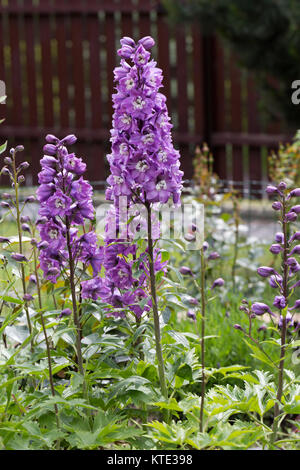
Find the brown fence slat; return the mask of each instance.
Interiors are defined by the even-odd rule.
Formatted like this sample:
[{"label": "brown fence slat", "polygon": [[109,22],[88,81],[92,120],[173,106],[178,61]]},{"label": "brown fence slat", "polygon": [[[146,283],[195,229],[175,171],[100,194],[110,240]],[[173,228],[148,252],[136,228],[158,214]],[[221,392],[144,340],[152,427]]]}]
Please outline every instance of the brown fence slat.
[{"label": "brown fence slat", "polygon": [[74,91],[75,126],[79,128],[85,128],[85,89],[84,74],[83,51],[82,45],[83,37],[83,20],[81,16],[72,14],[70,19],[71,23],[72,54],[73,75]]},{"label": "brown fence slat", "polygon": [[[236,66],[236,61],[233,55],[231,55],[230,60],[230,65],[231,101],[230,105],[231,115],[231,128],[233,132],[241,132],[242,128],[242,110],[241,87],[241,74],[240,69]],[[232,150],[232,178],[234,182],[243,182],[244,177],[243,172],[243,159],[242,146],[238,145],[233,145]],[[234,188],[243,190],[243,185],[238,184],[234,184]]]},{"label": "brown fence slat", "polygon": [[170,37],[169,32],[169,28],[165,18],[162,14],[159,14],[157,20],[157,30],[158,38],[157,36],[158,58],[158,66],[163,69],[163,73],[164,77],[163,84],[164,85],[163,92],[166,95],[169,112],[171,112],[171,105],[170,82],[170,62],[169,41]]},{"label": "brown fence slat", "polygon": [[57,68],[58,78],[59,94],[60,116],[60,126],[66,128],[69,126],[69,105],[70,107],[68,92],[69,77],[68,70],[68,57],[66,43],[67,39],[66,34],[68,25],[66,16],[56,15],[55,19],[56,29],[57,53]]},{"label": "brown fence slat", "polygon": [[41,15],[39,18],[39,30],[41,46],[41,66],[43,97],[43,113],[44,125],[51,127],[54,125],[53,100],[52,70],[51,46],[51,42],[50,20],[49,16]]},{"label": "brown fence slat", "polygon": [[113,70],[115,66],[116,61],[115,56],[115,34],[114,27],[115,29],[114,18],[114,13],[107,13],[105,19],[105,24],[106,46],[106,57],[107,77],[107,81],[108,99],[107,104],[108,124],[110,127],[112,116],[112,102],[111,98],[114,88],[114,81]]},{"label": "brown fence slat", "polygon": [[26,45],[26,60],[27,82],[28,104],[28,108],[27,112],[29,116],[29,126],[35,126],[38,124],[37,109],[37,98],[36,75],[35,46],[34,23],[34,17],[27,14],[24,18],[25,37]]},{"label": "brown fence slat", "polygon": [[[19,19],[20,17],[9,15],[9,29],[10,47],[11,69],[11,97],[9,95],[7,100],[9,104],[8,108],[9,112],[9,116],[10,122],[17,126],[21,124],[23,116],[22,103],[22,76],[21,72],[20,49]],[[11,3],[16,4],[15,0]]]},{"label": "brown fence slat", "polygon": [[204,106],[203,71],[203,60],[202,37],[198,27],[194,25],[193,32],[193,76],[194,98],[194,106],[195,132],[198,136],[199,139],[198,144],[202,143],[203,139],[205,114],[204,116]]}]

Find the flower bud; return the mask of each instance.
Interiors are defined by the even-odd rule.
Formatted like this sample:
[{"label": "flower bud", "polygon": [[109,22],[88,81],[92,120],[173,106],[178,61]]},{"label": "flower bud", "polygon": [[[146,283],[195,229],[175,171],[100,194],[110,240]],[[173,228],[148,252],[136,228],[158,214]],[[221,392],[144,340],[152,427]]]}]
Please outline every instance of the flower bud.
[{"label": "flower bud", "polygon": [[220,258],[220,257],[219,253],[215,252],[211,252],[208,257],[208,260],[214,260]]},{"label": "flower bud", "polygon": [[45,139],[47,142],[48,143],[53,144],[57,144],[59,141],[59,139],[55,136],[51,134],[47,134]]},{"label": "flower bud", "polygon": [[300,195],[300,188],[296,188],[294,189],[289,193],[288,197],[299,197]]},{"label": "flower bud", "polygon": [[133,48],[135,47],[135,41],[131,38],[127,36],[124,36],[120,41],[121,45],[124,46],[129,46]]},{"label": "flower bud", "polygon": [[242,325],[236,324],[234,324],[234,329],[242,331],[244,331],[244,329],[240,326]]},{"label": "flower bud", "polygon": [[296,213],[297,214],[299,214],[300,212],[300,205],[297,205],[293,206],[290,210]]},{"label": "flower bud", "polygon": [[281,202],[277,201],[275,201],[274,203],[273,201],[272,208],[277,211],[278,211],[282,209],[282,206]]},{"label": "flower bud", "polygon": [[264,266],[257,268],[257,272],[260,276],[264,277],[268,277],[272,275],[273,274],[277,274],[274,269],[269,267]]},{"label": "flower bud", "polygon": [[278,243],[283,243],[284,241],[284,234],[281,232],[277,232],[275,236],[275,241]]},{"label": "flower bud", "polygon": [[10,239],[9,238],[0,236],[0,241],[1,245],[3,243],[10,243]]},{"label": "flower bud", "polygon": [[70,316],[72,313],[71,309],[67,308],[66,308],[62,310],[59,316],[59,318],[61,318],[65,316]]},{"label": "flower bud", "polygon": [[279,254],[282,250],[282,249],[281,245],[277,244],[272,244],[270,248],[270,252],[273,254]]},{"label": "flower bud", "polygon": [[11,165],[12,163],[12,159],[9,157],[5,157],[4,159],[4,163],[8,165]]},{"label": "flower bud", "polygon": [[278,190],[275,186],[269,185],[268,185],[266,189],[266,193],[272,195],[270,194],[274,194],[278,192]]},{"label": "flower bud", "polygon": [[282,295],[278,295],[280,296],[275,296],[275,298],[273,304],[276,308],[280,309],[284,309],[286,306],[287,305],[285,297]]},{"label": "flower bud", "polygon": [[151,49],[155,44],[155,42],[153,38],[149,36],[145,36],[147,37],[144,37],[138,41],[139,45],[141,45],[147,50]]},{"label": "flower bud", "polygon": [[272,315],[274,315],[271,310],[269,306],[263,303],[259,302],[256,302],[252,304],[251,309],[252,312],[257,315],[262,315],[266,313],[268,313]]},{"label": "flower bud", "polygon": [[32,196],[28,196],[25,200],[25,203],[32,203],[36,201],[36,200],[35,196],[31,195]]},{"label": "flower bud", "polygon": [[27,293],[25,295],[24,293],[23,300],[27,302],[34,300],[33,296],[31,294]]},{"label": "flower bud", "polygon": [[297,218],[297,214],[295,212],[291,211],[287,213],[286,216],[286,221],[291,222],[295,221]]},{"label": "flower bud", "polygon": [[25,177],[22,175],[20,175],[17,180],[20,185],[22,183],[25,182]]},{"label": "flower bud", "polygon": [[126,45],[125,44],[122,48],[117,51],[118,55],[122,57],[123,58],[130,58],[134,51],[135,50],[131,47]]},{"label": "flower bud", "polygon": [[18,165],[17,171],[20,171],[28,169],[30,165],[27,161],[22,162],[19,166]]},{"label": "flower bud", "polygon": [[1,207],[5,209],[9,209],[10,208],[10,204],[4,201],[1,201],[0,204]]},{"label": "flower bud", "polygon": [[193,276],[193,273],[189,267],[183,266],[179,269],[179,272],[183,275],[188,275]]},{"label": "flower bud", "polygon": [[216,287],[222,287],[225,283],[225,282],[223,278],[217,278],[213,283],[211,289],[214,289]]},{"label": "flower bud", "polygon": [[25,255],[18,253],[12,253],[11,256],[11,258],[18,262],[26,262],[28,261],[26,257],[25,256]]},{"label": "flower bud", "polygon": [[21,225],[21,228],[23,231],[28,232],[30,233],[31,231],[30,226],[28,224],[24,223]]},{"label": "flower bud", "polygon": [[29,282],[35,284],[37,284],[37,279],[35,275],[33,274],[31,274],[29,278]]},{"label": "flower bud", "polygon": [[48,248],[49,247],[49,243],[45,240],[39,243],[38,244],[37,246],[39,250],[43,250]]},{"label": "flower bud", "polygon": [[20,221],[23,223],[29,223],[30,221],[30,217],[28,216],[21,216]]},{"label": "flower bud", "polygon": [[24,151],[24,146],[23,145],[19,145],[15,148],[15,152],[20,152]]},{"label": "flower bud", "polygon": [[267,330],[267,326],[264,324],[262,324],[257,330],[258,332],[262,331],[266,331]]},{"label": "flower bud", "polygon": [[278,188],[280,191],[284,191],[285,190],[287,186],[285,182],[280,182],[278,186]]},{"label": "flower bud", "polygon": [[73,134],[69,134],[71,135],[68,135],[64,138],[62,139],[60,143],[64,145],[70,145],[74,144],[77,140],[77,137]]},{"label": "flower bud", "polygon": [[187,317],[192,319],[192,320],[196,321],[196,315],[194,311],[190,310],[188,310],[187,313]]},{"label": "flower bud", "polygon": [[45,154],[51,156],[52,156],[56,155],[57,149],[57,147],[55,145],[51,144],[46,144],[43,148]]}]

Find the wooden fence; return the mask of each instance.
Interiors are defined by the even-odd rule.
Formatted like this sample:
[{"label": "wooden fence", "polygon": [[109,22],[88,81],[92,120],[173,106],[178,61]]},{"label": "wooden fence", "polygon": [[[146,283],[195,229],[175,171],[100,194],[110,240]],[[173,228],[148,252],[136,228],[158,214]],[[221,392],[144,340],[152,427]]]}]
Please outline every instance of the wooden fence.
[{"label": "wooden fence", "polygon": [[0,79],[6,83],[7,105],[0,105],[0,112],[6,121],[0,125],[0,142],[8,138],[9,146],[24,143],[26,159],[33,164],[27,178],[27,184],[35,184],[45,135],[50,132],[61,137],[69,133],[75,133],[79,140],[75,149],[88,163],[89,178],[93,181],[103,181],[107,175],[107,166],[105,156],[109,151],[109,132],[112,117],[111,96],[113,92],[113,69],[119,61],[116,51],[121,37],[127,35],[137,38],[150,34],[156,39],[156,45],[153,52],[164,74],[164,90],[174,126],[174,139],[182,155],[182,164],[186,178],[191,178],[193,170],[192,161],[196,144],[208,142],[214,152],[216,169],[222,179],[240,181],[245,189],[260,190],[261,182],[267,178],[266,159],[269,148],[276,148],[279,140],[286,140],[286,136],[281,134],[279,123],[264,123],[258,108],[258,98],[252,78],[238,68],[235,60],[230,51],[215,37],[203,37],[197,26],[171,28],[166,19],[166,15],[158,0],[0,0]]}]

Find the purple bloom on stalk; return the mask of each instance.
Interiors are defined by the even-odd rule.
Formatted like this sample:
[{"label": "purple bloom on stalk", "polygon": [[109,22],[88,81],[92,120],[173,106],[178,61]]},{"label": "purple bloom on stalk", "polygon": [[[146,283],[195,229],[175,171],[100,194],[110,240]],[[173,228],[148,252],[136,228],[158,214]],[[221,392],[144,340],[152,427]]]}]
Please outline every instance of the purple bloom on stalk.
[{"label": "purple bloom on stalk", "polygon": [[90,220],[94,218],[94,208],[92,202],[92,186],[81,176],[86,169],[86,164],[73,153],[68,152],[66,145],[70,145],[77,140],[74,135],[70,135],[61,140],[49,134],[46,138],[48,144],[44,146],[45,155],[41,161],[42,170],[39,175],[40,186],[36,192],[40,203],[39,219],[37,224],[40,232],[41,242],[37,245],[40,250],[40,264],[46,278],[55,283],[63,268],[69,267],[69,255],[67,247],[68,236],[74,263],[81,262],[86,266],[92,265],[94,275],[98,274],[101,268],[101,259],[97,245],[97,238],[94,232],[90,232],[79,238],[77,226],[84,226],[86,219]]},{"label": "purple bloom on stalk", "polygon": [[282,206],[282,205],[279,201],[275,201],[272,205],[272,208],[277,211],[280,210],[281,210]]},{"label": "purple bloom on stalk", "polygon": [[300,245],[298,245],[294,246],[294,247],[290,253],[290,257],[292,254],[300,254]]},{"label": "purple bloom on stalk", "polygon": [[268,277],[272,275],[273,274],[278,274],[274,269],[269,267],[264,266],[257,268],[257,272],[260,276],[264,277]]},{"label": "purple bloom on stalk", "polygon": [[278,193],[278,189],[274,186],[270,185],[268,185],[266,189],[266,193],[269,194],[273,194]]},{"label": "purple bloom on stalk", "polygon": [[282,287],[282,283],[283,279],[281,275],[278,274],[270,276],[269,283],[269,285],[273,288],[275,288]]},{"label": "purple bloom on stalk", "polygon": [[1,244],[4,243],[2,244],[6,243],[10,243],[10,239],[9,238],[0,236],[0,242]]},{"label": "purple bloom on stalk", "polygon": [[23,300],[27,302],[34,300],[32,299],[34,299],[32,295],[28,293],[26,293],[25,295],[24,293]]},{"label": "purple bloom on stalk", "polygon": [[179,272],[183,275],[188,275],[193,276],[193,273],[189,267],[183,266],[179,269]]},{"label": "purple bloom on stalk", "polygon": [[279,309],[283,309],[285,308],[287,304],[286,299],[283,295],[278,295],[280,296],[276,296],[273,303],[274,306]]},{"label": "purple bloom on stalk", "polygon": [[251,307],[251,311],[256,315],[262,315],[266,313],[268,313],[272,315],[274,315],[271,310],[269,306],[267,304],[259,302],[254,302]]},{"label": "purple bloom on stalk", "polygon": [[297,205],[293,206],[290,210],[296,213],[297,214],[299,214],[300,212],[300,205]]},{"label": "purple bloom on stalk", "polygon": [[277,232],[275,236],[275,241],[278,243],[283,243],[284,241],[284,234],[281,232]]},{"label": "purple bloom on stalk", "polygon": [[286,215],[286,221],[288,222],[292,222],[296,220],[297,218],[297,212],[296,214],[293,210],[289,211]]},{"label": "purple bloom on stalk", "polygon": [[111,293],[110,292],[109,288],[105,285],[104,281],[99,277],[96,277],[90,280],[84,281],[81,283],[82,289],[82,298],[84,298],[96,300],[101,297],[102,298],[109,297],[107,296]]},{"label": "purple bloom on stalk", "polygon": [[296,303],[292,306],[294,307],[290,307],[289,310],[299,309],[300,307],[300,299],[298,299],[294,302]]},{"label": "purple bloom on stalk", "polygon": [[187,313],[187,317],[192,319],[192,320],[196,321],[196,315],[194,311],[190,310],[188,310]]},{"label": "purple bloom on stalk", "polygon": [[109,187],[106,192],[106,198],[116,202],[119,196],[127,196],[134,202],[138,199],[143,202],[157,202],[166,203],[171,196],[175,204],[179,202],[182,185],[182,172],[179,168],[179,152],[174,148],[170,131],[171,126],[166,105],[166,98],[158,91],[162,85],[162,72],[151,59],[149,50],[154,44],[154,40],[149,36],[141,39],[136,45],[133,39],[126,37],[121,40],[121,49],[117,52],[122,58],[121,65],[114,70],[117,91],[113,96],[114,113],[111,134],[112,151],[108,158],[110,164],[111,174],[107,180]]},{"label": "purple bloom on stalk", "polygon": [[217,278],[213,283],[211,289],[214,289],[216,287],[222,287],[225,283],[225,282],[223,278]]},{"label": "purple bloom on stalk", "polygon": [[18,253],[12,253],[11,256],[11,258],[18,262],[26,262],[28,261],[25,255]]},{"label": "purple bloom on stalk", "polygon": [[215,252],[211,252],[208,257],[209,260],[214,260],[220,258],[219,252],[218,254],[215,250]]},{"label": "purple bloom on stalk", "polygon": [[295,232],[291,237],[290,236],[289,243],[291,243],[295,240],[300,240],[300,232],[299,231]]},{"label": "purple bloom on stalk", "polygon": [[277,244],[272,244],[270,248],[270,252],[273,254],[279,254],[282,250],[282,249],[281,245]]},{"label": "purple bloom on stalk", "polygon": [[296,188],[290,192],[288,196],[289,197],[300,197],[300,188]]}]

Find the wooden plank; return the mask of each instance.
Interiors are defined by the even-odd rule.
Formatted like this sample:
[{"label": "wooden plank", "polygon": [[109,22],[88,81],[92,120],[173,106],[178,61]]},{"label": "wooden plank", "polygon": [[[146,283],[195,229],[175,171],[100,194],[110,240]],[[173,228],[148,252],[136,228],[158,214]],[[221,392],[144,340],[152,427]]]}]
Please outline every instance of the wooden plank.
[{"label": "wooden plank", "polygon": [[248,172],[249,170],[250,188],[250,194],[256,194],[261,191],[262,187],[261,183],[253,183],[253,180],[260,181],[262,177],[262,169],[261,146],[265,144],[262,140],[263,137],[258,134],[260,131],[260,124],[258,118],[259,115],[258,110],[258,97],[257,93],[255,89],[255,84],[252,76],[248,77],[247,90],[247,99],[248,121],[248,132],[252,137],[256,137],[254,142],[249,146],[249,165]]},{"label": "wooden plank", "polygon": [[[225,81],[224,66],[224,52],[221,44],[219,38],[213,38],[213,90],[212,103],[213,117],[212,124],[213,132],[225,132],[225,90],[224,85]],[[225,144],[223,142],[221,148],[214,148],[213,138],[211,144],[214,157],[214,169],[221,179],[225,180],[227,176]],[[205,63],[203,67],[207,67]]]},{"label": "wooden plank", "polygon": [[[230,62],[230,80],[231,88],[230,99],[231,121],[231,128],[232,132],[241,132],[242,128],[242,110],[241,87],[241,73],[238,67],[237,67],[235,58],[231,53]],[[242,147],[239,145],[233,145],[232,152],[232,178],[234,182],[243,182],[244,177],[243,172],[243,158]],[[243,183],[241,184],[234,184],[234,188],[238,190],[241,189],[243,192]]]},{"label": "wooden plank", "polygon": [[122,1],[121,12],[121,20],[122,36],[126,36],[133,37],[133,24],[132,13],[129,9],[132,5],[132,1],[130,0],[124,0]]},{"label": "wooden plank", "polygon": [[36,74],[35,47],[35,33],[34,16],[25,16],[24,21],[25,34],[26,50],[26,63],[27,83],[27,87],[28,99],[29,103],[27,112],[28,114],[28,121],[30,126],[35,126],[38,124],[37,109],[37,97]]},{"label": "wooden plank", "polygon": [[54,126],[53,101],[52,68],[51,47],[51,39],[50,20],[49,16],[41,15],[39,18],[39,29],[41,48],[41,52],[42,56],[41,65],[43,97],[43,114],[44,126],[49,127]]},{"label": "wooden plank", "polygon": [[195,128],[195,132],[199,137],[198,144],[202,143],[203,136],[204,130],[204,122],[205,118],[204,111],[204,93],[205,93],[203,81],[203,57],[202,36],[198,28],[200,27],[194,26],[192,35],[193,41],[193,75],[194,97],[193,109],[194,109]]},{"label": "wooden plank", "polygon": [[179,132],[187,132],[188,128],[188,110],[187,87],[187,61],[186,46],[185,33],[184,29],[179,28],[176,34],[177,65],[177,79],[178,89],[177,104],[178,110]]},{"label": "wooden plank", "polygon": [[[22,88],[21,69],[20,50],[20,46],[19,17],[13,16],[9,16],[9,33],[10,43],[11,65],[11,97],[8,93],[8,103],[11,103],[11,109],[9,115],[10,124],[19,125],[22,123],[23,116],[22,101]],[[14,5],[16,0],[13,0]]]},{"label": "wooden plank", "polygon": [[97,15],[89,15],[87,19],[88,21],[89,49],[90,47],[90,76],[91,98],[91,109],[92,117],[91,122],[92,128],[96,129],[102,127],[102,106],[101,85],[101,81],[100,54],[100,27],[99,20]]},{"label": "wooden plank", "polygon": [[149,36],[151,32],[151,27],[150,12],[148,11],[139,11],[139,28],[140,38],[147,36]]},{"label": "wooden plank", "polygon": [[107,99],[107,110],[109,126],[111,125],[112,115],[113,110],[112,107],[112,99],[111,97],[114,91],[114,81],[113,70],[115,66],[116,62],[115,41],[115,28],[114,13],[107,13],[105,19],[106,52],[106,59],[107,81],[108,96]]},{"label": "wooden plank", "polygon": [[63,16],[56,15],[55,18],[56,31],[57,49],[57,70],[59,86],[60,119],[60,126],[67,128],[69,125],[69,105],[68,86],[69,82],[68,80],[69,76],[68,71],[68,57],[66,44],[67,38],[67,17]]},{"label": "wooden plank", "polygon": [[[4,20],[2,16],[0,16],[0,80],[4,82],[4,86],[5,90],[3,90],[3,93],[7,94],[6,85],[6,70],[4,56]],[[0,105],[0,119],[2,119],[6,118],[6,113],[7,105],[3,103],[1,104]]]},{"label": "wooden plank", "polygon": [[73,80],[74,86],[74,97],[75,119],[75,124],[77,128],[85,128],[85,93],[84,72],[83,51],[82,47],[83,35],[83,19],[81,15],[71,14],[70,18],[71,24],[72,53]]}]

